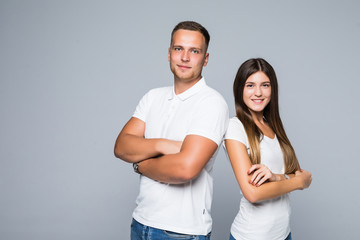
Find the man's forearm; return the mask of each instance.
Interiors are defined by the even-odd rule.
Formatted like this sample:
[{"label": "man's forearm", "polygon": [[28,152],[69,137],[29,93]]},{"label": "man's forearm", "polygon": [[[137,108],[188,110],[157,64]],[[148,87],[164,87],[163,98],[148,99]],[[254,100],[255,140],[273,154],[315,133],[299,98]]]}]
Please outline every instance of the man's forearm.
[{"label": "man's forearm", "polygon": [[182,143],[181,141],[175,141],[167,139],[162,138],[146,139],[142,137],[129,134],[120,134],[116,142],[115,147],[115,156],[124,160],[125,161],[133,163],[163,155],[164,154],[168,154],[179,153]]},{"label": "man's forearm", "polygon": [[157,158],[152,158],[139,163],[139,171],[146,176],[154,180],[167,183],[176,184],[185,183],[197,177],[215,152],[217,148],[217,144],[211,140],[201,136],[193,135],[188,135],[182,144],[181,151],[175,154],[166,154]]},{"label": "man's forearm", "polygon": [[129,134],[123,134],[118,137],[116,142],[114,152],[116,157],[128,162],[133,163],[141,161],[150,158],[155,157],[161,154],[160,150],[159,145],[161,145],[161,139],[145,139],[145,138]]},{"label": "man's forearm", "polygon": [[180,184],[185,183],[189,181],[199,173],[192,171],[187,167],[186,160],[181,158],[178,154],[170,154],[168,155],[164,155],[160,157],[156,158],[151,158],[143,161],[139,163],[139,167],[138,170],[144,175],[154,180],[161,182],[173,184]]}]

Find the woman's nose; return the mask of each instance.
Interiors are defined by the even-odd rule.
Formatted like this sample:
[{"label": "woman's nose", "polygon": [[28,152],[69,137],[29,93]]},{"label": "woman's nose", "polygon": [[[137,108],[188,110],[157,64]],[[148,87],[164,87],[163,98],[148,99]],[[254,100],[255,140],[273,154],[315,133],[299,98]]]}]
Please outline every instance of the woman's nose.
[{"label": "woman's nose", "polygon": [[261,88],[260,87],[256,87],[255,90],[255,95],[257,96],[261,96],[262,95]]}]

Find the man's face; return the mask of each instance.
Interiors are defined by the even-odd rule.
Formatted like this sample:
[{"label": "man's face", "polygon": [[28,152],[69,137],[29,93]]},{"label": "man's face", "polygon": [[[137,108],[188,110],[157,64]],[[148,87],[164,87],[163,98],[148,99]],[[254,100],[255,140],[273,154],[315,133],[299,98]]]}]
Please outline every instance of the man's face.
[{"label": "man's face", "polygon": [[201,79],[201,74],[203,66],[207,65],[209,55],[206,51],[206,47],[205,40],[204,36],[198,31],[193,31],[180,29],[174,33],[172,42],[170,48],[169,47],[168,59],[170,63],[170,68],[174,75],[175,81],[180,81],[186,83],[193,83]]}]

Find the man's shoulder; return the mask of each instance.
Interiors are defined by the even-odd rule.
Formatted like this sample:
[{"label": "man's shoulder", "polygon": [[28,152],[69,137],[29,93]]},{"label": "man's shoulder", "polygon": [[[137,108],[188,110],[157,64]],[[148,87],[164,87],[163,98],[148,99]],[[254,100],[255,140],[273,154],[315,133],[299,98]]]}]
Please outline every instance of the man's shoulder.
[{"label": "man's shoulder", "polygon": [[152,97],[157,97],[171,93],[173,88],[171,86],[168,86],[164,87],[160,87],[151,89],[145,94]]},{"label": "man's shoulder", "polygon": [[224,98],[221,93],[218,92],[218,91],[211,87],[207,85],[202,89],[202,96],[206,99],[210,101],[212,100],[217,101],[219,101],[226,104],[226,102]]},{"label": "man's shoulder", "polygon": [[218,97],[224,98],[223,97],[218,91],[211,87],[207,85],[206,84],[205,91],[208,91],[210,95],[211,94],[212,94]]}]

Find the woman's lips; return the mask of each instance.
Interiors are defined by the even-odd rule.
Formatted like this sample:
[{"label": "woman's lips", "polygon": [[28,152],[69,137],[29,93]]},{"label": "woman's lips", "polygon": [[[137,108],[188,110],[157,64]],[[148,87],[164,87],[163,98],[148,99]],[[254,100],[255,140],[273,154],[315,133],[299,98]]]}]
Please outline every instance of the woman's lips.
[{"label": "woman's lips", "polygon": [[263,99],[252,99],[253,102],[258,104],[263,102],[265,100]]}]

